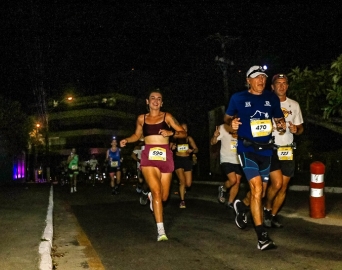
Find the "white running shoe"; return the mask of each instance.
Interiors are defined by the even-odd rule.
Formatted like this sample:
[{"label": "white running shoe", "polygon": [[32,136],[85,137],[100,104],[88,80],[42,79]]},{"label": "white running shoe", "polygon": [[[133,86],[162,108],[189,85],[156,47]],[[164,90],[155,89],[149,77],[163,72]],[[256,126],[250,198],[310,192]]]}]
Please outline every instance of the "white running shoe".
[{"label": "white running shoe", "polygon": [[161,234],[163,235],[158,235],[157,239],[158,243],[160,241],[167,241],[168,239],[166,235],[167,234]]}]

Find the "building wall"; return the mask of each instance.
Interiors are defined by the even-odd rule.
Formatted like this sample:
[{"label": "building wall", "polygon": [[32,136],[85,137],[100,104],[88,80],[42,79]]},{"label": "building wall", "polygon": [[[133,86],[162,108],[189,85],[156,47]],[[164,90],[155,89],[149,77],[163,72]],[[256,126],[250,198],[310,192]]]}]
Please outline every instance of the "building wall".
[{"label": "building wall", "polygon": [[[106,151],[111,146],[110,144],[113,136],[120,140],[132,134],[135,129],[137,115],[146,112],[145,100],[135,98],[135,97],[113,93],[100,95],[83,97],[75,97],[70,103],[59,104],[55,107],[49,108],[48,123],[48,132],[49,150],[51,167],[58,166],[64,160],[66,160],[67,156],[70,152],[71,148],[76,148],[81,161],[89,160],[91,153],[96,154],[100,159],[104,159]],[[131,144],[124,148],[122,152],[128,161],[135,144]]]}]

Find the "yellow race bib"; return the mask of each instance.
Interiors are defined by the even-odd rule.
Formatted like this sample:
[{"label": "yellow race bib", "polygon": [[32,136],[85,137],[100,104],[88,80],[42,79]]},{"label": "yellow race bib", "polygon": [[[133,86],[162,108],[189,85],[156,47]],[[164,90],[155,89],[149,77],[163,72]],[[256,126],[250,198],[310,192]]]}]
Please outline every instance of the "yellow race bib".
[{"label": "yellow race bib", "polygon": [[237,140],[233,141],[231,141],[230,146],[231,152],[236,153],[237,151]]},{"label": "yellow race bib", "polygon": [[279,147],[277,151],[278,156],[279,160],[293,160],[293,151],[292,147]]},{"label": "yellow race bib", "polygon": [[148,158],[150,160],[155,160],[166,161],[166,150],[165,148],[157,147],[152,147],[154,148],[150,148]]},{"label": "yellow race bib", "polygon": [[250,122],[251,130],[253,138],[254,137],[258,137],[267,136],[271,134],[273,129],[272,123],[271,119],[259,120],[253,120],[253,118]]},{"label": "yellow race bib", "polygon": [[188,144],[178,144],[177,147],[177,151],[179,152],[183,152],[183,153],[187,151],[189,148]]},{"label": "yellow race bib", "polygon": [[110,167],[118,167],[118,161],[111,161],[110,165],[112,166]]}]

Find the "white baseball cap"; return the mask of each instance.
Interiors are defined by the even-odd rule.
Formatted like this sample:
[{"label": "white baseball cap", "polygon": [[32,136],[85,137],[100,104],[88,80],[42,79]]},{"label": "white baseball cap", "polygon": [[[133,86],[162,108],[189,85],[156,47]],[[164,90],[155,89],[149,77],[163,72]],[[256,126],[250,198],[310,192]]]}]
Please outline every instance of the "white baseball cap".
[{"label": "white baseball cap", "polygon": [[264,76],[268,77],[266,73],[265,72],[266,69],[261,66],[253,66],[247,71],[246,76],[248,78],[254,78],[260,75],[266,75]]}]

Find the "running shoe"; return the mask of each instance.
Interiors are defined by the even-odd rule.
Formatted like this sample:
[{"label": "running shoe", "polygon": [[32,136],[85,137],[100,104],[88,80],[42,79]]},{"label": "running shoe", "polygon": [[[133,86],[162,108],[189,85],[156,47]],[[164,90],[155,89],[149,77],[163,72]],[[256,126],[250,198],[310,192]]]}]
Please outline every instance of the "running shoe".
[{"label": "running shoe", "polygon": [[70,193],[73,193],[74,191],[73,187],[71,187]]},{"label": "running shoe", "polygon": [[268,228],[271,228],[272,224],[272,215],[271,210],[266,210],[268,209],[264,208],[264,226]]},{"label": "running shoe", "polygon": [[168,239],[166,235],[164,234],[160,235],[158,235],[157,239],[158,243],[160,241],[167,241]]},{"label": "running shoe", "polygon": [[142,190],[140,186],[138,186],[136,187],[136,191],[139,195],[142,191]]},{"label": "running shoe", "polygon": [[233,203],[232,202],[228,202],[227,205],[228,208],[230,209],[234,209]]},{"label": "running shoe", "polygon": [[150,208],[153,213],[153,200],[151,192],[148,193],[148,198],[150,201]]},{"label": "running shoe", "polygon": [[239,200],[235,200],[234,205],[234,209],[236,214],[235,221],[236,224],[238,228],[243,229],[245,229],[247,225],[247,218],[246,214],[244,210],[243,203]]},{"label": "running shoe", "polygon": [[223,190],[223,186],[219,186],[218,189],[218,201],[223,204],[224,203],[226,199],[225,200],[226,193],[227,192]]},{"label": "running shoe", "polygon": [[182,200],[179,205],[179,208],[186,208],[185,202],[186,201]]},{"label": "running shoe", "polygon": [[76,187],[74,187],[74,192],[77,192]]},{"label": "running shoe", "polygon": [[145,193],[143,190],[142,193],[141,193],[139,201],[141,205],[145,205],[147,204],[148,194],[149,193]]},{"label": "running shoe", "polygon": [[261,239],[258,240],[257,248],[262,251],[265,250],[273,249],[277,248],[277,247],[273,241],[268,237],[268,233],[263,231]]},{"label": "running shoe", "polygon": [[282,228],[283,226],[279,221],[277,215],[275,216],[273,216],[271,222],[272,227],[275,228]]},{"label": "running shoe", "polygon": [[265,240],[258,240],[257,248],[262,251],[265,250],[273,249],[277,248],[277,247],[273,241],[269,239]]}]

